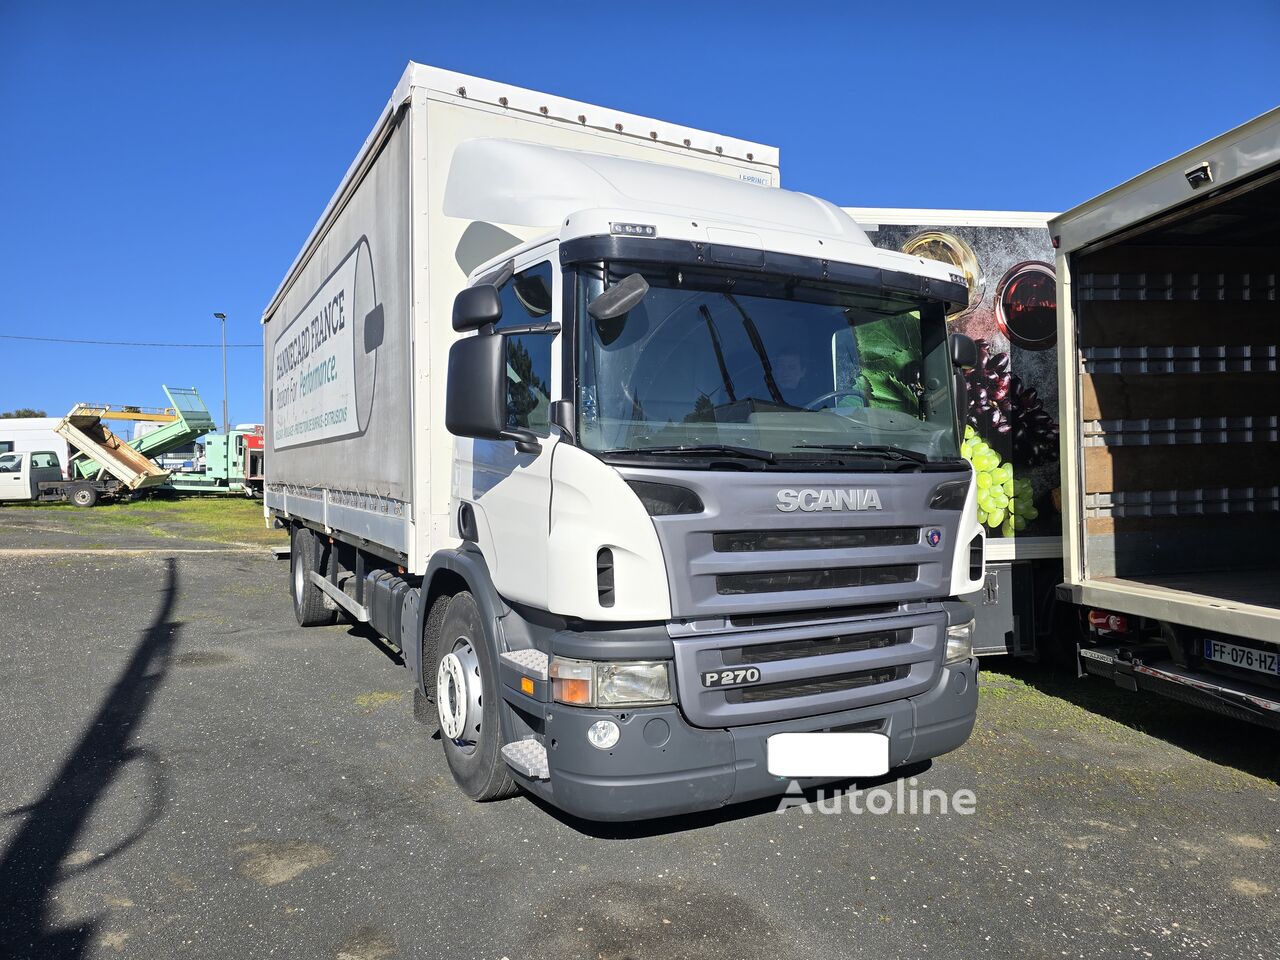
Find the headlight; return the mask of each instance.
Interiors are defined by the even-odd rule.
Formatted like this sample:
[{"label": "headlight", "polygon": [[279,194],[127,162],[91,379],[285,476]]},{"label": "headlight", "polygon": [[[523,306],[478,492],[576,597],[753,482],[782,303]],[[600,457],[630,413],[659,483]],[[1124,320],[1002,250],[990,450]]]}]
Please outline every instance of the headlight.
[{"label": "headlight", "polygon": [[550,675],[553,681],[553,698],[558,702],[575,705],[608,707],[628,705],[648,705],[668,703],[671,699],[668,663],[662,661],[650,662],[598,662],[556,657],[551,662]]},{"label": "headlight", "polygon": [[967,659],[972,656],[973,644],[973,634],[975,624],[972,620],[966,623],[947,627],[946,636],[946,648],[945,659],[947,663],[951,663]]},{"label": "headlight", "polygon": [[670,698],[667,664],[662,662],[602,663],[597,665],[597,701],[600,706],[612,705],[667,702]]}]

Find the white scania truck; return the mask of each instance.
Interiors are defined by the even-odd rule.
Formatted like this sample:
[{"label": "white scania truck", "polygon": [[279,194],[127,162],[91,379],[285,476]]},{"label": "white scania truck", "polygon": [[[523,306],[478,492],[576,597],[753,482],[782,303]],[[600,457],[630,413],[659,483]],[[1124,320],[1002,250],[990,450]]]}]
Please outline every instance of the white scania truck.
[{"label": "white scania truck", "polygon": [[397,645],[440,725],[444,752],[458,786],[472,799],[494,799],[521,787],[572,813],[594,819],[631,819],[687,812],[783,792],[791,779],[874,775],[955,749],[970,735],[977,701],[971,606],[955,599],[982,586],[983,549],[972,470],[959,454],[956,383],[975,356],[972,341],[947,333],[946,310],[969,296],[963,279],[947,265],[873,247],[850,217],[826,202],[779,189],[775,149],[412,64],[264,314],[267,512],[292,531],[292,597],[301,625],[329,623],[343,611]]}]

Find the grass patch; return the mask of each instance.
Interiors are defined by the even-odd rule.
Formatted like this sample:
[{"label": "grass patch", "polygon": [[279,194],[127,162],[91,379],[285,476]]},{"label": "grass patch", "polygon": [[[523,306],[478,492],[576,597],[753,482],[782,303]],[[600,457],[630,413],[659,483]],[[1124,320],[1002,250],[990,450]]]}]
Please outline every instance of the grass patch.
[{"label": "grass patch", "polygon": [[[1260,727],[1152,693],[1127,691],[1097,677],[1078,678],[1039,665],[1005,660],[999,670],[981,669],[979,719],[975,737],[981,740],[997,737],[1024,739],[1030,748],[1067,737],[1092,744],[1103,755],[1130,750],[1175,749],[1167,755],[1172,765],[1185,774],[1196,759],[1209,765],[1199,773],[1208,776],[1210,768],[1236,786],[1280,784],[1280,758],[1272,751],[1257,748],[1259,741],[1271,735]],[[1175,762],[1174,753],[1183,755]]]},{"label": "grass patch", "polygon": [[51,521],[51,525],[94,538],[94,546],[111,547],[110,535],[132,533],[165,538],[270,546],[285,545],[288,541],[286,532],[266,527],[261,502],[237,496],[197,496],[177,499],[145,499],[132,502],[102,504],[88,510],[65,504],[31,504],[25,506]]}]

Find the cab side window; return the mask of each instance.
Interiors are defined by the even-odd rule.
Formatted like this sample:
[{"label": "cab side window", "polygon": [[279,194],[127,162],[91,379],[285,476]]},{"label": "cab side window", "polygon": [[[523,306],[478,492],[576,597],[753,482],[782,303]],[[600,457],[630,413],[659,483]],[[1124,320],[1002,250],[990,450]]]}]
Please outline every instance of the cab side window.
[{"label": "cab side window", "polygon": [[528,429],[542,437],[550,433],[549,413],[551,398],[551,360],[555,331],[506,332],[551,323],[553,319],[553,274],[550,262],[542,262],[516,274],[500,290],[504,314],[495,329],[507,335],[507,427]]},{"label": "cab side window", "polygon": [[60,469],[60,464],[58,458],[54,452],[37,452],[32,454],[31,465],[33,469],[51,468]]}]

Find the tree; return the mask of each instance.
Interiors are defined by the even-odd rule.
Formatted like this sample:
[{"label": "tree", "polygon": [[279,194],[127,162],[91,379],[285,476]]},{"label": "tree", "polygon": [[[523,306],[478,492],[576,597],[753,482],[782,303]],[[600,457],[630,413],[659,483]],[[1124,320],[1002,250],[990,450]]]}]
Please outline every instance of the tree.
[{"label": "tree", "polygon": [[47,417],[46,411],[30,408],[19,408],[11,411],[0,412],[0,419],[33,418],[42,418]]}]

